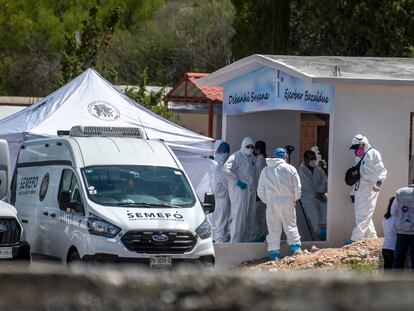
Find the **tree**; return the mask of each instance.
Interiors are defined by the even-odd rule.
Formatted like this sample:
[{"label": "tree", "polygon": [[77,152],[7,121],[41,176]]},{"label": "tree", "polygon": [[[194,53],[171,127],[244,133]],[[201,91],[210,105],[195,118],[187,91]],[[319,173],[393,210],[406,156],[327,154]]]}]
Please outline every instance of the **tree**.
[{"label": "tree", "polygon": [[233,25],[236,33],[232,39],[232,48],[233,54],[236,58],[240,58],[248,56],[252,54],[286,54],[288,51],[288,47],[290,30],[289,26],[290,20],[290,0],[232,0],[236,13]]},{"label": "tree", "polygon": [[77,33],[73,35],[65,34],[66,45],[62,53],[63,56],[61,64],[61,79],[60,81],[62,85],[71,80],[89,67],[98,67],[99,71],[112,80],[116,78],[117,73],[114,68],[103,63],[98,64],[98,57],[107,49],[114,34],[115,28],[119,21],[120,15],[120,8],[111,9],[108,20],[98,21],[97,16],[98,11],[97,7],[91,7],[88,18],[82,21],[83,26],[81,34]]},{"label": "tree", "polygon": [[114,63],[119,72],[121,83],[136,83],[138,78],[135,72],[141,72],[148,67],[148,80],[151,85],[171,85],[183,77],[186,72],[191,71],[210,72],[218,69],[226,65],[226,61],[231,57],[231,51],[230,40],[233,33],[232,24],[234,9],[230,0],[186,0],[174,1],[170,0],[164,6],[155,12],[153,19],[141,24],[132,27],[130,32],[119,34],[107,55],[107,59]]},{"label": "tree", "polygon": [[304,0],[232,0],[236,10],[236,16],[234,22],[235,35],[232,40],[232,49],[234,57],[239,58],[257,53],[266,54],[322,55],[396,57],[413,56],[414,34],[414,0],[334,0],[330,1]]},{"label": "tree", "polygon": [[148,77],[147,70],[146,67],[140,77],[140,81],[137,87],[128,88],[125,92],[126,95],[145,107],[150,110],[164,118],[171,121],[176,122],[173,116],[172,112],[168,111],[167,106],[163,102],[163,98],[165,94],[164,88],[157,92],[149,91],[147,89],[147,85]]},{"label": "tree", "polygon": [[42,96],[47,94],[49,90],[55,88],[58,74],[59,60],[58,52],[55,48],[59,45],[58,34],[61,29],[59,20],[53,13],[51,9],[39,4],[38,1],[30,0],[20,1],[4,0],[0,0],[0,90],[2,94],[9,95],[34,96]]},{"label": "tree", "polygon": [[[61,82],[60,63],[63,57],[62,52],[67,45],[66,32],[73,41],[76,33],[81,33],[84,27],[81,21],[89,19],[89,9],[94,6],[99,9],[96,18],[98,22],[105,26],[109,22],[110,16],[109,12],[114,8],[120,6],[121,13],[116,31],[111,38],[111,43],[116,37],[127,38],[126,34],[132,34],[137,26],[152,18],[154,12],[163,5],[164,0],[107,0],[103,1],[95,0],[70,1],[50,0],[22,0],[18,1],[12,0],[0,0],[0,94],[5,95],[38,96],[45,96],[57,88]],[[108,78],[113,77],[115,72],[105,72],[107,65],[113,63],[104,61],[104,56],[108,49],[106,48],[98,52],[96,66]]]},{"label": "tree", "polygon": [[328,55],[361,56],[394,57],[413,56],[412,50],[414,39],[414,2],[409,0],[385,0],[381,1],[371,0],[339,0],[322,2],[315,0],[296,0],[292,2],[290,50],[292,54],[303,55]]}]

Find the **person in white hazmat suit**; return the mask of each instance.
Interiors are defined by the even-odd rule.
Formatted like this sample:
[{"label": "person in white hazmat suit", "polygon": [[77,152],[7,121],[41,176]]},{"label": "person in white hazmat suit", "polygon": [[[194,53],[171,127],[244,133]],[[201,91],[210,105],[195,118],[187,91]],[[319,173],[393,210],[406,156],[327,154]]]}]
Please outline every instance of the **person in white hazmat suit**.
[{"label": "person in white hazmat suit", "polygon": [[[266,215],[266,205],[256,196],[256,203],[253,207],[252,216],[248,219],[253,222],[250,227],[252,228],[251,236],[250,237],[250,241],[255,242],[263,242],[267,234]],[[266,145],[264,141],[257,141],[255,144],[256,168],[256,177],[255,175],[256,189],[258,182],[259,178],[262,171],[266,166]]]},{"label": "person in white hazmat suit", "polygon": [[355,212],[356,226],[352,232],[351,240],[346,241],[345,244],[349,244],[355,241],[367,238],[377,238],[377,235],[372,218],[375,209],[378,196],[381,187],[386,178],[387,172],[382,160],[381,155],[378,151],[372,148],[367,138],[361,134],[357,134],[352,140],[352,143],[350,149],[353,150],[356,157],[362,160],[360,168],[360,173],[361,177],[359,182],[355,187]]},{"label": "person in white hazmat suit", "polygon": [[256,194],[255,175],[255,158],[253,154],[254,146],[255,148],[254,142],[249,136],[243,139],[240,150],[231,155],[223,167],[223,175],[229,182],[228,187],[230,202],[230,242],[233,243],[249,241],[251,232],[249,216],[252,212],[251,206],[255,203]]},{"label": "person in white hazmat suit", "polygon": [[266,215],[267,226],[269,232],[267,236],[268,250],[268,255],[271,260],[277,260],[281,258],[280,249],[280,241],[282,232],[282,228],[286,235],[288,244],[290,247],[290,254],[292,255],[301,250],[301,238],[298,231],[295,204],[301,197],[301,184],[299,176],[296,169],[286,162],[287,156],[286,150],[282,148],[275,149],[274,158],[267,160],[267,167],[263,169],[259,179],[257,194],[262,201],[267,204]]},{"label": "person in white hazmat suit", "polygon": [[318,166],[317,161],[316,153],[310,150],[309,150],[304,153],[304,161],[300,166],[298,170],[302,186],[301,202],[304,210],[315,234],[318,235],[320,240],[326,240],[326,207],[327,177],[324,171]]},{"label": "person in white hazmat suit", "polygon": [[229,156],[230,148],[229,144],[225,141],[221,142],[216,151],[214,158],[214,163],[213,178],[212,189],[215,196],[215,210],[213,215],[214,219],[214,241],[218,243],[229,242],[229,230],[230,208],[230,202],[228,190],[228,181],[224,178],[223,173],[223,167]]}]

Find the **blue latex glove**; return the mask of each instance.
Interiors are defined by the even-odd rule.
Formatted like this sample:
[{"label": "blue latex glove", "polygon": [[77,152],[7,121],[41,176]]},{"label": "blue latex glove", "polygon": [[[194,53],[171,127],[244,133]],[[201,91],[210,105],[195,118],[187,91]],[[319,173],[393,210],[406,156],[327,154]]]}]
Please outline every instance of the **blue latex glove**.
[{"label": "blue latex glove", "polygon": [[243,190],[247,188],[247,184],[239,180],[240,181],[237,181],[236,185]]}]

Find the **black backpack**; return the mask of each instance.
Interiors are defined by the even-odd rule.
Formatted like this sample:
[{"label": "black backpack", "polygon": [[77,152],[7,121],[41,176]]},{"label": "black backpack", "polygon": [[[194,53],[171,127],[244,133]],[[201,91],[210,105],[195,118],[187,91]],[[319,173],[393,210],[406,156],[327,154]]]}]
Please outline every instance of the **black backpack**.
[{"label": "black backpack", "polygon": [[370,149],[369,149],[360,160],[356,165],[348,169],[345,176],[345,181],[348,186],[352,186],[358,183],[361,177],[360,173],[360,169],[361,163],[366,155]]}]

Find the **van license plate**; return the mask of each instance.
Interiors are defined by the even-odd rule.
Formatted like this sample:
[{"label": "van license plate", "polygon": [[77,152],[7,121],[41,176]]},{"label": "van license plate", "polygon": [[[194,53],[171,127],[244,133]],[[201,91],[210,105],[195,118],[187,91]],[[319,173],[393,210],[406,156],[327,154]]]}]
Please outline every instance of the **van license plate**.
[{"label": "van license plate", "polygon": [[171,257],[167,256],[153,256],[155,257],[150,257],[150,266],[151,268],[162,267],[171,267],[172,263]]},{"label": "van license plate", "polygon": [[4,248],[0,248],[0,259],[5,259],[12,258],[13,256],[12,252],[12,248],[10,247],[2,247]]}]

